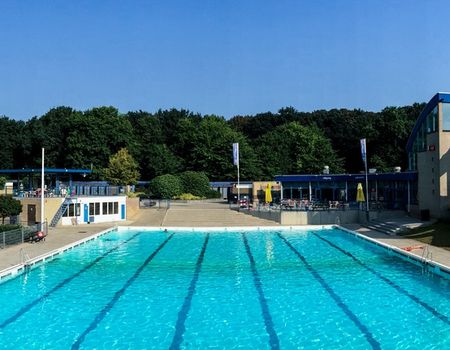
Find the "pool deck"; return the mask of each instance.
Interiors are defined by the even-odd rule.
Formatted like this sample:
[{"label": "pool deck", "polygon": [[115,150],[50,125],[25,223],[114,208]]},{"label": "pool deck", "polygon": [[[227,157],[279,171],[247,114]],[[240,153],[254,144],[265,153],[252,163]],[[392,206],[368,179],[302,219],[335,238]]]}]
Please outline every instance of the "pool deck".
[{"label": "pool deck", "polygon": [[[347,224],[342,226],[347,229],[353,231],[382,243],[402,249],[409,247],[416,247],[419,249],[413,249],[408,252],[418,257],[423,257],[425,247],[427,247],[427,251],[432,253],[432,261],[436,262],[450,268],[450,251],[446,250],[442,248],[426,244],[419,241],[395,235],[389,235],[363,227],[357,224]],[[404,225],[407,227],[416,227],[420,226],[420,220],[415,225],[410,223]],[[417,247],[423,247],[421,249]]]},{"label": "pool deck", "polygon": [[[170,209],[143,209],[128,221],[118,223],[69,226],[60,226],[50,230],[45,242],[27,243],[11,246],[0,250],[0,276],[3,271],[22,263],[21,258],[21,252],[25,253],[32,259],[46,254],[89,237],[110,228],[117,226],[140,226],[163,227],[221,227],[244,226],[254,227],[261,226],[278,226],[275,222],[258,218],[229,209],[228,205],[216,202],[201,202],[197,203],[180,203],[172,205]],[[424,247],[428,245],[414,240],[393,235],[391,236],[365,228],[357,224],[342,225],[345,228],[385,244],[399,248],[420,246]],[[429,245],[427,249],[432,253],[432,260],[450,268],[450,251]],[[415,227],[421,225],[420,221],[399,219],[399,224],[408,227]],[[409,253],[422,258],[423,249],[412,249]]]},{"label": "pool deck", "polygon": [[26,254],[32,259],[49,253],[55,250],[91,236],[110,228],[117,226],[125,226],[178,227],[182,226],[189,227],[209,227],[232,226],[273,226],[277,224],[272,221],[260,219],[244,214],[229,209],[229,205],[214,203],[196,203],[173,205],[169,210],[163,209],[143,209],[128,221],[104,224],[91,224],[72,226],[58,226],[54,229],[50,229],[45,241],[36,243],[26,243],[10,246],[4,249],[0,249],[0,275],[5,270],[22,263],[21,251]]}]

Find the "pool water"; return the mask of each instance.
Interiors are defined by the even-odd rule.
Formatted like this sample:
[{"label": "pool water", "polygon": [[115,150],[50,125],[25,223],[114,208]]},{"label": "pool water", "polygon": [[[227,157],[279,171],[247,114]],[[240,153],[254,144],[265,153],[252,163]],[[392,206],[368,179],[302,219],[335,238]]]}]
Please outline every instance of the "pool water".
[{"label": "pool water", "polygon": [[60,255],[53,260],[0,285],[0,348],[15,349],[234,349],[450,349],[450,281],[433,275],[422,274],[422,269],[348,233],[335,228],[320,230],[292,230],[228,232],[150,231],[127,229],[107,234],[98,239]]}]

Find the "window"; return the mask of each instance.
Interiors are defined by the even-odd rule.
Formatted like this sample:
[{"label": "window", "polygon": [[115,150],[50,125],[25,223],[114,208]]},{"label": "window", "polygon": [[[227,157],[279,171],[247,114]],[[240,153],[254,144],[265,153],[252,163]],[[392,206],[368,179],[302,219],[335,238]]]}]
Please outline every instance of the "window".
[{"label": "window", "polygon": [[102,213],[103,215],[107,215],[108,213],[108,204],[107,202],[103,202],[102,205]]},{"label": "window", "polygon": [[97,202],[95,204],[95,215],[100,215],[100,204],[101,203]]},{"label": "window", "polygon": [[89,215],[92,216],[96,214],[94,214],[95,210],[95,206],[94,204],[96,203],[89,203]]},{"label": "window", "polygon": [[114,214],[118,214],[118,202],[114,202]]},{"label": "window", "polygon": [[70,204],[68,208],[67,213],[68,217],[73,217],[74,215],[74,204]]},{"label": "window", "polygon": [[69,205],[63,216],[66,217],[71,217],[80,216],[80,204],[78,203],[74,203],[76,204],[69,204]]},{"label": "window", "polygon": [[110,215],[113,214],[113,204],[114,203],[110,202],[108,204],[108,212]]},{"label": "window", "polygon": [[450,104],[446,103],[442,103],[442,119],[443,125],[442,127],[443,131],[450,131]]}]

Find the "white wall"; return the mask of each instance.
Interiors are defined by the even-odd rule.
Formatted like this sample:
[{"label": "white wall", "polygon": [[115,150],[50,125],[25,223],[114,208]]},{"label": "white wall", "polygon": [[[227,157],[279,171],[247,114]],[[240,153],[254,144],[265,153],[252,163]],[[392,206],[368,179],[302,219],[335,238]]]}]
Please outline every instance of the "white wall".
[{"label": "white wall", "polygon": [[[78,215],[69,217],[67,216],[69,209],[61,219],[61,224],[66,225],[94,223],[100,223],[120,221],[124,221],[126,218],[126,196],[99,196],[95,197],[75,197],[70,199],[70,203],[79,204],[80,209]],[[107,205],[107,213],[102,212],[104,208],[103,203],[117,203],[117,213],[109,213],[109,205]],[[90,203],[99,203],[99,215],[93,215],[89,211]]]}]

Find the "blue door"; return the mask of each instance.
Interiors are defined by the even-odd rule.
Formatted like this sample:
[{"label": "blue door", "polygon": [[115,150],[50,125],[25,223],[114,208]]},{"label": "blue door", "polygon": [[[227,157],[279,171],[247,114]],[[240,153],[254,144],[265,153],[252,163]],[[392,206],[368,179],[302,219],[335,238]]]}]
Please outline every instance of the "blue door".
[{"label": "blue door", "polygon": [[125,210],[125,204],[121,204],[121,219],[124,220],[125,220],[125,213],[126,215]]},{"label": "blue door", "polygon": [[84,222],[87,223],[89,219],[88,210],[88,204],[84,204]]}]

